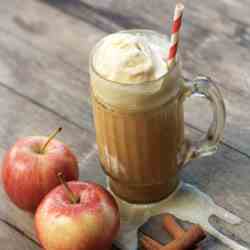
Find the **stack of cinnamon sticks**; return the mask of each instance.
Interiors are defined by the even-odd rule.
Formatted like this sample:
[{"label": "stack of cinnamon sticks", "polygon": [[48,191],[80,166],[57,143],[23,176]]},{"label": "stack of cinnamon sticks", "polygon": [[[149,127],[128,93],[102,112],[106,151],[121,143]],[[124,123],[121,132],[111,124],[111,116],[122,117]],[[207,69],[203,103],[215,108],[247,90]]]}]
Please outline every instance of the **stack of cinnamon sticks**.
[{"label": "stack of cinnamon sticks", "polygon": [[142,245],[145,250],[188,250],[192,249],[197,250],[202,250],[201,246],[196,245],[206,237],[206,235],[202,228],[198,225],[197,224],[193,225],[186,231],[178,224],[173,216],[169,214],[167,214],[164,218],[164,228],[170,235],[173,239],[169,244],[163,245],[156,241],[145,235],[142,237],[141,242]]}]

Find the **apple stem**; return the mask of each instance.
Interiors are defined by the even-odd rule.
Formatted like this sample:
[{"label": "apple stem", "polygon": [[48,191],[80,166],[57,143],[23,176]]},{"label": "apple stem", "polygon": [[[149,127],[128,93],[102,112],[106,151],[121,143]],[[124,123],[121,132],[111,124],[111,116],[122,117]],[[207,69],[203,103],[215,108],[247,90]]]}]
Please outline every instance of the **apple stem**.
[{"label": "apple stem", "polygon": [[67,194],[69,198],[69,199],[73,205],[74,204],[79,203],[80,199],[77,195],[73,193],[73,192],[68,185],[67,182],[65,182],[63,175],[60,171],[57,175],[58,178],[60,182],[64,187]]},{"label": "apple stem", "polygon": [[54,132],[50,134],[47,140],[43,145],[40,151],[40,153],[44,154],[43,153],[45,152],[46,148],[51,141],[52,140],[53,140],[58,133],[62,131],[62,127],[59,127],[59,128],[54,131]]}]

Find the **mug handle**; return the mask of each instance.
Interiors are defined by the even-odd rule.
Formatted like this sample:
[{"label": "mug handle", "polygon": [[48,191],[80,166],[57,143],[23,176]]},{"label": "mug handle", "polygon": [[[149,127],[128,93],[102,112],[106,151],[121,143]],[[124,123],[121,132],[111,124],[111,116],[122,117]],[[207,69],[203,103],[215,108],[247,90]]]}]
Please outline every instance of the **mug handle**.
[{"label": "mug handle", "polygon": [[225,124],[226,115],[225,106],[222,96],[218,88],[215,84],[209,77],[203,76],[197,76],[193,81],[184,80],[184,89],[183,93],[180,97],[181,102],[183,102],[188,98],[194,96],[204,96],[210,103],[212,107],[213,111],[213,119],[207,132],[200,140],[194,141],[186,140],[181,150],[179,160],[179,166],[182,167],[191,160],[210,155],[214,154],[217,150],[219,142],[222,136]]}]

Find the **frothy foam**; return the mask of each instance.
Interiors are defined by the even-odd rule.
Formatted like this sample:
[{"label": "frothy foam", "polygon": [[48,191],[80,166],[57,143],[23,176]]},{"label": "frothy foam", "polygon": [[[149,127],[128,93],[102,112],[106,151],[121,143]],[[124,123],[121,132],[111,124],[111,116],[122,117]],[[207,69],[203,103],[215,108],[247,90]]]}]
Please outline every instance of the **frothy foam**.
[{"label": "frothy foam", "polygon": [[130,30],[109,35],[101,40],[96,46],[93,51],[90,58],[90,77],[93,95],[97,98],[100,103],[122,110],[131,111],[148,110],[161,105],[177,95],[181,86],[183,85],[180,70],[180,64],[176,65],[171,72],[168,72],[166,62],[170,42],[167,36],[156,32],[145,30]]},{"label": "frothy foam", "polygon": [[165,39],[161,44],[157,43],[152,39],[139,33],[132,34],[120,32],[111,35],[105,38],[100,46],[95,53],[93,60],[94,65],[97,72],[107,79],[113,81],[126,84],[136,84],[157,79],[164,75],[167,71],[166,59],[168,44]]}]

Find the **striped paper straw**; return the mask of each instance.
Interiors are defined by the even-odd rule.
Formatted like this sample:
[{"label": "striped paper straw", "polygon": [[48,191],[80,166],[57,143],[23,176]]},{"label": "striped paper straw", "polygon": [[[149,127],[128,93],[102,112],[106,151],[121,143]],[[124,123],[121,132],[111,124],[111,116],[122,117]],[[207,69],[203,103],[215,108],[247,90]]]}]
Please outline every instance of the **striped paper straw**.
[{"label": "striped paper straw", "polygon": [[176,56],[178,48],[179,41],[180,35],[180,31],[182,22],[182,18],[184,9],[184,5],[181,3],[177,3],[177,4],[175,8],[174,17],[172,26],[171,37],[170,45],[167,64],[169,69],[175,65],[176,61]]}]

